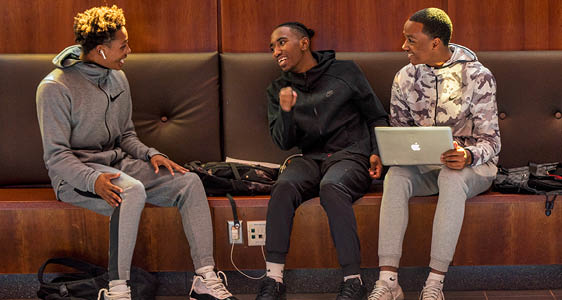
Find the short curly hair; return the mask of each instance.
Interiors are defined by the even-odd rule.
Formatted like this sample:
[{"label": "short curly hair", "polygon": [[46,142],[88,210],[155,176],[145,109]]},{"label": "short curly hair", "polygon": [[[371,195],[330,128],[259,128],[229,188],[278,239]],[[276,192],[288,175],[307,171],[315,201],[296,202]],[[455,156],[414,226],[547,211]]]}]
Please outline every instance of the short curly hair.
[{"label": "short curly hair", "polygon": [[74,20],[74,25],[75,41],[82,46],[84,54],[87,54],[98,45],[110,42],[114,37],[116,32],[125,26],[125,18],[123,12],[123,10],[115,5],[111,7],[103,6],[90,8],[82,13],[78,13]]}]

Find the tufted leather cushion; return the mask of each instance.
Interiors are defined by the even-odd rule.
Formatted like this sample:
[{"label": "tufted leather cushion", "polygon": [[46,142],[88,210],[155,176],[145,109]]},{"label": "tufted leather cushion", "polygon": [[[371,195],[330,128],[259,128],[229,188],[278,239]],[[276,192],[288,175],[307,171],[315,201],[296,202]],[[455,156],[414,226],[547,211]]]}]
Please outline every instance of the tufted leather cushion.
[{"label": "tufted leather cushion", "polygon": [[[133,119],[140,137],[144,142],[159,149],[180,163],[192,160],[217,161],[226,156],[243,159],[276,162],[282,162],[287,155],[295,151],[281,151],[272,142],[268,132],[265,89],[269,83],[279,75],[279,70],[269,53],[221,54],[221,78],[219,78],[218,53],[184,53],[180,54],[130,54],[124,69],[130,81],[133,98]],[[562,51],[478,52],[479,59],[494,73],[498,83],[498,106],[502,139],[501,164],[507,167],[526,165],[529,160],[540,162],[562,161],[562,73],[560,66]],[[42,148],[35,106],[35,91],[40,80],[53,69],[52,54],[8,55],[0,55],[0,156],[2,161],[0,171],[0,186],[49,184],[42,158]],[[390,85],[394,75],[408,61],[403,53],[342,53],[337,54],[338,59],[353,59],[359,64],[387,111],[390,95]],[[221,120],[224,143],[221,152]],[[222,97],[219,103],[219,79],[221,85]]]},{"label": "tufted leather cushion", "polygon": [[529,161],[538,162],[549,162],[562,161],[562,116],[557,117],[557,113],[562,113],[562,51],[507,51],[505,52],[481,52],[477,54],[481,62],[493,72],[497,82],[497,94],[500,130],[502,141],[502,149],[500,155],[500,164],[507,167],[525,166]]},{"label": "tufted leather cushion", "polygon": [[285,157],[296,151],[282,151],[274,144],[270,136],[267,115],[267,104],[266,89],[270,82],[280,75],[279,70],[270,54],[262,53],[243,53],[239,54],[223,53],[221,57],[221,64],[222,118],[224,126],[224,156],[240,159],[277,163],[282,163]]},{"label": "tufted leather cushion", "polygon": [[[500,164],[507,167],[522,166],[531,161],[539,162],[562,161],[562,72],[559,65],[562,60],[562,51],[543,51],[505,52],[482,52],[477,54],[484,65],[490,69],[497,79],[498,88],[497,93],[498,109],[504,119],[500,119],[500,128],[502,136],[502,150],[500,154]],[[270,138],[267,121],[267,102],[265,92],[267,85],[278,76],[280,71],[269,53],[258,53],[248,54],[226,53],[221,55],[222,93],[225,155],[245,159],[280,162],[289,153],[278,150]],[[396,72],[408,62],[406,55],[400,52],[356,53],[337,53],[337,59],[354,60],[361,68],[387,111],[389,106],[391,84]]]},{"label": "tufted leather cushion", "polygon": [[45,184],[49,182],[42,156],[43,155],[41,137],[36,112],[35,95],[38,84],[55,66],[50,62],[55,55],[43,54],[35,55],[0,55],[0,169],[0,185]]},{"label": "tufted leather cushion", "polygon": [[[139,138],[148,145],[155,147],[180,163],[192,160],[221,160],[218,76],[218,53],[187,53],[185,54],[136,54],[130,55],[124,68],[130,83],[133,101],[133,118]],[[35,92],[39,83],[54,67],[51,62],[54,54],[0,55],[0,147],[0,186],[49,184],[49,180],[42,159],[43,152],[35,105]]]},{"label": "tufted leather cushion", "polygon": [[143,142],[150,146],[154,147],[166,154],[173,160],[181,164],[194,160],[209,161],[221,160],[219,94],[218,53],[185,53],[183,54],[141,54],[131,55],[127,60],[124,69],[130,83],[133,105],[133,119],[137,133]]}]

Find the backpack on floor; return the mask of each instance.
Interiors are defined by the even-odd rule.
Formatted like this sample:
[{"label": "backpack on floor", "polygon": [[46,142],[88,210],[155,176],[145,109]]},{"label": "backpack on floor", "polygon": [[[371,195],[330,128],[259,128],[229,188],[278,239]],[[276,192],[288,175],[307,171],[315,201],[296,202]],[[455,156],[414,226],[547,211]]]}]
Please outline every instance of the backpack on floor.
[{"label": "backpack on floor", "polygon": [[278,169],[255,165],[231,162],[212,162],[202,163],[199,161],[192,161],[183,166],[199,176],[205,188],[207,195],[216,196],[223,196],[228,193],[234,195],[245,195],[268,194],[271,192],[271,188],[277,179],[278,173]]},{"label": "backpack on floor", "polygon": [[[39,269],[38,274],[38,278],[40,286],[37,292],[38,297],[45,300],[97,300],[100,289],[104,288],[108,289],[108,273],[106,269],[100,266],[76,259],[72,258],[50,258]],[[131,279],[129,283],[133,299],[153,300],[155,299],[158,282],[154,276],[140,268],[134,267],[131,268]],[[45,281],[44,274],[45,268],[49,265],[59,265],[67,267],[75,271],[71,273],[57,274],[57,276],[50,281]]]},{"label": "backpack on floor", "polygon": [[554,207],[554,202],[558,195],[562,195],[562,163],[554,162],[556,163],[547,163],[541,164],[531,163],[527,166],[515,168],[505,168],[499,167],[497,175],[493,185],[493,190],[503,193],[539,194],[545,196],[545,215],[550,216]]}]

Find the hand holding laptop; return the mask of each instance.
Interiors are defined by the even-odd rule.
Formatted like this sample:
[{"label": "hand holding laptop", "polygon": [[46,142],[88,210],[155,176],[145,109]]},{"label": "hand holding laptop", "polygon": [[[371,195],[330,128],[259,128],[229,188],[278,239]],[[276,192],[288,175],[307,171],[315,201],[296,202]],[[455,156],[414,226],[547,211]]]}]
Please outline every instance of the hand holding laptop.
[{"label": "hand holding laptop", "polygon": [[380,157],[374,154],[370,156],[370,163],[369,174],[372,179],[377,179],[381,177],[382,173],[383,166]]},{"label": "hand holding laptop", "polygon": [[454,149],[449,150],[445,152],[441,155],[441,162],[445,165],[450,168],[459,170],[472,163],[472,157],[471,152],[466,150],[458,145],[457,141],[453,141]]}]

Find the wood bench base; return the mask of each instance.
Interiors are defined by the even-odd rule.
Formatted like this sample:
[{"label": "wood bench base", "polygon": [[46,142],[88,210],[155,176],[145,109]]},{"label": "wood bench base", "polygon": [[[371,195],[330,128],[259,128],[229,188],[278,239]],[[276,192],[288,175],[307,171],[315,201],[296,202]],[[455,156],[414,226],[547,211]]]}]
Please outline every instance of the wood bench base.
[{"label": "wood bench base", "polygon": [[[0,273],[35,273],[40,265],[48,258],[58,256],[71,256],[85,259],[103,266],[107,264],[109,219],[90,211],[57,201],[49,188],[31,189],[0,189],[0,254]],[[495,193],[487,193],[471,199],[467,202],[463,227],[452,265],[533,265],[562,263],[562,240],[559,235],[562,224],[562,204],[556,203],[550,217],[544,215],[544,196],[530,195],[507,195]],[[142,216],[133,263],[150,271],[180,271],[193,270],[188,244],[183,233],[180,216],[175,208],[163,208],[147,205]],[[287,269],[338,268],[337,257],[332,242],[325,213],[316,197],[304,203],[296,212],[291,240],[291,247],[287,260]],[[437,201],[437,196],[413,198],[410,202],[410,217],[404,243],[401,266],[423,266],[429,263],[432,221]],[[362,249],[362,267],[373,268],[378,267],[378,228],[381,193],[367,194],[354,205]],[[223,270],[234,270],[230,258],[231,246],[228,241],[226,220],[232,220],[232,212],[228,199],[219,197],[208,197],[214,224],[216,266]],[[239,218],[245,222],[255,220],[265,220],[269,196],[254,196],[250,197],[236,197]],[[250,247],[246,244],[234,246],[234,261],[240,269],[261,269],[265,268],[260,247]],[[248,240],[245,226],[243,226],[244,241]]]}]

